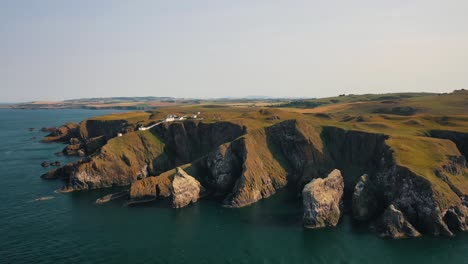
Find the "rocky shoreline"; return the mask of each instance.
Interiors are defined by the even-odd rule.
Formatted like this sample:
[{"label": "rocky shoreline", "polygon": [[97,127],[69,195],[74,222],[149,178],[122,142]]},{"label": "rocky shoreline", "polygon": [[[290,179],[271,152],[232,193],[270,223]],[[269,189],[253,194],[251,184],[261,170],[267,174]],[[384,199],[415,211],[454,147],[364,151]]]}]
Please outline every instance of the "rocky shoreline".
[{"label": "rocky shoreline", "polygon": [[[304,120],[275,120],[274,124],[258,129],[253,129],[240,122],[225,122],[205,123],[197,121],[174,122],[159,125],[147,131],[139,131],[123,122],[88,122],[60,127],[45,138],[44,142],[69,142],[64,154],[84,156],[82,160],[45,173],[41,178],[65,180],[65,191],[105,188],[115,186],[129,186],[128,193],[105,197],[95,202],[105,202],[128,195],[128,204],[170,200],[173,208],[181,208],[197,202],[202,197],[222,198],[222,206],[237,208],[249,205],[269,197],[285,186],[293,186],[302,197],[304,208],[304,226],[308,228],[334,227],[338,224],[344,204],[350,204],[349,210],[356,221],[375,223],[380,235],[396,238],[415,237],[425,234],[453,236],[455,232],[468,230],[468,212],[466,201],[466,182],[459,182],[468,176],[465,157],[461,154],[451,157],[428,177],[400,163],[394,149],[388,144],[389,136],[384,134],[356,131],[330,126],[318,126]],[[450,138],[450,133],[437,133],[436,137]],[[440,139],[433,139],[444,144],[454,144]],[[118,137],[112,136],[125,131],[124,136]],[[460,153],[466,153],[467,149],[460,149]],[[467,146],[458,142],[457,147]],[[455,139],[464,138],[457,134]]]}]

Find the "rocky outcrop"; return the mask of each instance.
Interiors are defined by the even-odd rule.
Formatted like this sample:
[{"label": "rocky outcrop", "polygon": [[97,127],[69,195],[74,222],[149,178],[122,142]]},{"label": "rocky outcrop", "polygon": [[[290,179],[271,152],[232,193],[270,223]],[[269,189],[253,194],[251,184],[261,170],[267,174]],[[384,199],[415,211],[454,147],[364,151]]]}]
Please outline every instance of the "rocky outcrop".
[{"label": "rocky outcrop", "polygon": [[[242,122],[234,123],[225,122],[207,123],[192,121],[166,123],[150,130],[133,132],[108,140],[105,135],[86,139],[82,137],[69,139],[72,147],[91,155],[78,162],[67,165],[43,175],[45,179],[62,178],[67,182],[67,190],[81,190],[126,185],[131,185],[130,203],[153,201],[171,197],[173,207],[182,207],[197,200],[201,186],[207,187],[207,193],[218,197],[226,207],[244,207],[268,197],[287,185],[303,190],[304,214],[304,226],[313,228],[337,225],[340,216],[340,199],[348,199],[345,204],[351,205],[354,218],[359,221],[371,221],[378,220],[384,233],[390,236],[412,236],[412,232],[407,232],[409,224],[423,234],[451,235],[458,230],[466,230],[468,225],[466,208],[468,193],[466,160],[458,151],[442,156],[440,164],[419,170],[398,161],[388,135],[348,130],[335,127],[321,127],[303,120],[287,120],[275,124],[246,129]],[[450,141],[430,138],[432,143],[443,150],[455,146]],[[329,172],[334,168],[340,169],[342,176],[336,170],[324,179],[317,179]],[[96,147],[90,147],[92,139],[96,141]],[[174,168],[181,166],[182,170],[178,174]]]},{"label": "rocky outcrop", "polygon": [[181,208],[198,201],[198,200],[205,191],[204,187],[201,185],[199,181],[187,173],[180,167],[166,172],[156,177],[150,177],[134,182],[130,189],[130,197],[129,204],[133,204],[160,200],[170,198],[172,207],[177,208]]},{"label": "rocky outcrop", "polygon": [[388,138],[388,136],[381,134],[363,132],[359,131],[347,130],[335,127],[324,127],[321,136],[326,151],[334,166],[342,171],[344,175],[345,187],[348,193],[354,192],[354,187],[360,179],[361,176],[365,174],[372,175],[387,168],[392,161],[393,155],[389,147],[385,142]]},{"label": "rocky outcrop", "polygon": [[394,238],[413,237],[417,237],[421,235],[409,222],[401,211],[396,208],[392,203],[385,211],[382,217],[382,223],[380,233],[381,231],[381,236],[389,237]]},{"label": "rocky outcrop", "polygon": [[102,136],[107,140],[108,140],[117,136],[117,133],[128,133],[136,130],[137,124],[130,123],[126,120],[123,119],[119,120],[108,120],[92,119],[88,119],[83,121],[79,125],[79,137],[82,139],[89,139]]},{"label": "rocky outcrop", "polygon": [[153,128],[153,132],[163,141],[166,146],[166,151],[175,166],[179,166],[188,163],[205,155],[220,145],[233,140],[239,137],[245,132],[242,126],[233,123],[225,122],[220,122],[208,124],[197,121],[191,121],[189,122],[181,122],[165,123],[159,126]]},{"label": "rocky outcrop", "polygon": [[94,138],[84,139],[72,138],[70,141],[69,145],[68,145],[62,150],[63,154],[70,156],[78,156],[82,157],[96,153],[107,143],[105,136],[99,136]]},{"label": "rocky outcrop", "polygon": [[374,216],[379,212],[379,203],[378,199],[375,194],[375,188],[372,184],[368,179],[368,175],[364,174],[356,185],[353,192],[352,201],[352,205],[353,217],[357,220],[365,221],[370,219]]},{"label": "rocky outcrop", "polygon": [[282,166],[289,171],[288,180],[293,181],[300,189],[311,180],[327,173],[333,168],[329,158],[326,154],[320,136],[320,131],[304,122],[293,120],[288,120],[269,127],[266,129],[270,151],[277,153],[277,159],[282,161]]},{"label": "rocky outcrop", "polygon": [[467,231],[468,229],[468,210],[466,206],[461,206],[463,207],[457,207],[451,208],[446,211],[444,216],[443,219],[445,223],[446,223],[450,230],[454,231]]},{"label": "rocky outcrop", "polygon": [[199,122],[169,123],[160,127],[156,127],[152,130],[134,132],[110,139],[97,153],[76,163],[66,165],[63,169],[47,173],[42,178],[59,178],[66,179],[68,188],[75,190],[91,189],[129,185],[136,180],[144,178],[149,175],[158,175],[177,166],[188,163],[205,155],[223,143],[233,140],[243,132],[242,127],[229,123],[204,124]]},{"label": "rocky outcrop", "polygon": [[85,152],[83,150],[83,145],[79,143],[77,144],[71,144],[66,146],[63,150],[63,154],[70,156],[85,156]]},{"label": "rocky outcrop", "polygon": [[303,223],[306,228],[314,228],[333,227],[337,225],[340,218],[340,204],[344,189],[344,185],[343,178],[340,171],[335,169],[324,179],[315,179],[305,186],[302,192],[304,210]]},{"label": "rocky outcrop", "polygon": [[134,204],[155,201],[167,198],[171,196],[171,178],[175,173],[175,169],[173,169],[155,177],[148,177],[144,179],[138,180],[133,183],[130,188],[128,204]]},{"label": "rocky outcrop", "polygon": [[175,208],[181,208],[193,203],[197,202],[200,197],[200,193],[204,191],[204,189],[198,181],[194,178],[186,173],[182,168],[178,167],[176,170],[176,174],[173,176],[171,188],[172,202],[172,206]]},{"label": "rocky outcrop", "polygon": [[216,150],[207,155],[206,160],[206,167],[209,171],[204,179],[206,186],[210,188],[215,196],[225,195],[231,192],[237,179],[241,176],[243,160],[240,155],[245,147],[241,140],[237,140],[232,142],[220,145]]},{"label": "rocky outcrop", "polygon": [[69,142],[71,138],[76,138],[79,134],[79,125],[75,123],[68,123],[66,124],[61,126],[57,128],[49,134],[42,139],[42,142]]},{"label": "rocky outcrop", "polygon": [[239,156],[242,161],[242,171],[240,176],[235,183],[231,193],[224,199],[223,204],[228,207],[241,207],[249,205],[256,202],[261,199],[267,198],[276,193],[276,190],[283,188],[288,182],[287,178],[288,174],[286,169],[282,166],[274,152],[270,151],[267,136],[265,130],[256,130],[251,132],[239,139],[238,144],[243,147]]}]

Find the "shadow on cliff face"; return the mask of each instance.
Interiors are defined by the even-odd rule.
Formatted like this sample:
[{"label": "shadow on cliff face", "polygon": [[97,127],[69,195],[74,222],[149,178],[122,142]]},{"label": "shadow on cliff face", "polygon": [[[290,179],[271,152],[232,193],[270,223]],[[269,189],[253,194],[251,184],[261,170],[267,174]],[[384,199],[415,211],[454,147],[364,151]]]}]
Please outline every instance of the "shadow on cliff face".
[{"label": "shadow on cliff face", "polygon": [[[394,164],[392,153],[385,141],[388,137],[382,134],[375,134],[356,131],[347,131],[334,127],[324,127],[319,131],[308,125],[295,120],[288,120],[266,128],[268,148],[275,158],[288,173],[288,186],[295,190],[296,194],[308,183],[313,179],[326,177],[330,171],[337,168],[343,173],[345,190],[341,206],[342,214],[353,216],[353,195],[356,185],[364,174],[368,174],[370,179],[366,186],[372,196],[372,206],[369,210],[369,214],[366,218],[359,221],[352,221],[352,226],[358,230],[362,225],[367,225],[383,212],[386,206],[384,195],[377,185],[377,174],[388,169]],[[301,196],[296,195],[296,201]]]},{"label": "shadow on cliff face", "polygon": [[441,130],[433,130],[429,132],[429,136],[431,137],[451,140],[457,147],[460,152],[467,160],[468,156],[468,133],[457,132],[453,131]]},{"label": "shadow on cliff face", "polygon": [[272,153],[274,157],[288,173],[288,184],[300,189],[311,180],[315,178],[325,177],[330,172],[333,167],[329,159],[320,148],[321,142],[315,142],[319,137],[319,132],[312,129],[308,130],[304,129],[298,121],[294,120],[288,120],[266,128],[268,148]]},{"label": "shadow on cliff face", "polygon": [[241,126],[227,122],[219,122],[212,124],[208,124],[197,122],[181,122],[179,123],[163,124],[152,129],[152,132],[156,134],[161,138],[165,145],[165,150],[170,160],[174,163],[174,167],[185,164],[197,159],[218,147],[221,144],[232,141],[242,135],[245,131]]},{"label": "shadow on cliff face", "polygon": [[[355,216],[355,205],[367,212],[359,221],[363,222],[375,220],[391,205],[413,225],[422,232],[437,234],[443,232],[451,234],[444,224],[446,220],[451,230],[464,225],[456,223],[464,213],[449,207],[450,212],[440,212],[432,189],[430,181],[397,164],[394,159],[393,152],[386,143],[387,135],[340,129],[336,127],[318,127],[299,120],[287,120],[262,129],[246,132],[245,128],[229,122],[221,122],[210,124],[191,122],[164,124],[147,131],[137,132],[112,140],[119,148],[102,148],[108,152],[93,156],[70,167],[61,168],[57,171],[80,176],[82,178],[69,180],[78,189],[109,187],[115,185],[140,185],[140,196],[131,199],[146,201],[148,193],[155,201],[160,196],[148,182],[162,178],[161,173],[182,165],[187,172],[201,182],[215,199],[223,199],[223,204],[230,207],[252,206],[239,210],[242,220],[255,225],[296,225],[302,213],[298,191],[314,178],[325,178],[332,169],[340,169],[344,179],[343,213]],[[276,197],[254,204],[261,199],[269,197],[286,186],[295,194],[286,202],[277,203],[282,206],[301,209],[291,211],[271,210],[262,203],[275,203]],[[465,137],[442,134],[438,137],[452,137],[466,154]],[[364,189],[358,202],[354,203],[357,183]],[[114,155],[116,151],[123,151],[124,155]],[[156,203],[158,208],[165,203]],[[134,140],[130,144],[124,140]],[[444,220],[438,219],[445,214]],[[147,173],[141,173],[142,167]]]},{"label": "shadow on cliff face", "polygon": [[330,158],[336,168],[340,169],[344,176],[345,186],[345,193],[352,193],[356,184],[362,175],[367,174],[372,175],[379,171],[383,170],[386,165],[384,161],[388,159],[391,160],[388,146],[384,143],[388,136],[381,134],[377,134],[355,131],[346,131],[342,129],[334,127],[324,127],[321,136],[324,143],[326,155]]},{"label": "shadow on cliff face", "polygon": [[[337,168],[343,173],[345,185],[344,204],[344,210],[350,212],[352,195],[357,183],[364,174],[374,175],[378,172],[386,169],[391,164],[386,164],[385,160],[392,161],[391,153],[385,141],[388,137],[382,134],[376,134],[354,131],[347,131],[334,127],[325,127],[320,131],[304,128],[297,120],[288,120],[266,128],[268,147],[284,169],[288,172],[288,184],[293,186],[297,190],[302,190],[303,186],[315,178],[323,178],[333,169]],[[382,200],[382,196],[376,199]]]}]

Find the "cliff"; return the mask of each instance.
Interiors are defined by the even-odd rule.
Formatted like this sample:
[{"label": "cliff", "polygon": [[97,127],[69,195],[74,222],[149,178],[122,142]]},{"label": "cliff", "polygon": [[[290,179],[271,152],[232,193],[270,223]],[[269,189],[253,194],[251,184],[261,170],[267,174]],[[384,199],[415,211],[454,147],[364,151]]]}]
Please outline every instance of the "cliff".
[{"label": "cliff", "polygon": [[232,140],[242,134],[242,128],[234,124],[226,123],[202,124],[198,122],[189,122],[185,123],[175,123],[162,125],[151,130],[134,132],[110,139],[99,152],[81,161],[70,164],[42,176],[46,178],[61,178],[67,180],[66,188],[74,190],[89,189],[128,185],[137,180],[152,175],[156,175],[180,165],[187,163],[211,149],[224,142]]},{"label": "cliff", "polygon": [[[313,120],[297,119],[282,121],[280,117],[256,123],[247,118],[213,122],[191,121],[164,123],[148,131],[129,132],[121,137],[109,138],[104,145],[82,160],[43,175],[46,179],[59,178],[66,180],[66,190],[78,190],[130,185],[129,202],[136,203],[172,199],[181,193],[182,201],[173,203],[173,207],[182,207],[198,200],[202,186],[208,196],[220,198],[225,207],[243,207],[275,194],[280,189],[290,185],[300,193],[306,184],[318,178],[324,178],[335,168],[341,171],[343,182],[343,198],[344,203],[357,221],[376,222],[382,235],[395,237],[414,236],[421,234],[448,235],[468,228],[468,212],[466,206],[468,191],[468,178],[463,137],[432,133],[435,138],[412,135],[389,134],[355,130],[330,124],[324,125]],[[81,137],[106,138],[108,132],[87,127]],[[324,226],[335,226],[339,220],[339,214],[333,213],[333,220]],[[188,177],[178,177],[184,173],[177,173],[175,167],[180,167]],[[174,191],[174,178],[178,187],[179,193]],[[123,127],[110,122],[110,126]],[[314,205],[324,201],[315,200]]]}]

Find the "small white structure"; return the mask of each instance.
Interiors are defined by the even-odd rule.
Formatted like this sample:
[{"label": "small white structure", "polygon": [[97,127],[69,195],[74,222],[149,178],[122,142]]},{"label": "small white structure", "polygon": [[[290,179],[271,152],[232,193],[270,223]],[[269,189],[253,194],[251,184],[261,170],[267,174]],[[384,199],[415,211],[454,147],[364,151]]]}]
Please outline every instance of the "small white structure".
[{"label": "small white structure", "polygon": [[193,115],[192,118],[195,119],[197,118],[197,115]]},{"label": "small white structure", "polygon": [[185,120],[187,118],[185,117],[179,117],[178,120],[181,121]]},{"label": "small white structure", "polygon": [[170,122],[175,121],[176,116],[172,115],[168,115],[165,119],[164,121],[166,122]]},{"label": "small white structure", "polygon": [[121,133],[117,133],[117,137],[120,137],[124,134]]},{"label": "small white structure", "polygon": [[144,131],[148,129],[149,128],[143,127],[139,127],[138,130],[140,131]]}]

